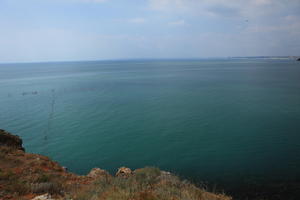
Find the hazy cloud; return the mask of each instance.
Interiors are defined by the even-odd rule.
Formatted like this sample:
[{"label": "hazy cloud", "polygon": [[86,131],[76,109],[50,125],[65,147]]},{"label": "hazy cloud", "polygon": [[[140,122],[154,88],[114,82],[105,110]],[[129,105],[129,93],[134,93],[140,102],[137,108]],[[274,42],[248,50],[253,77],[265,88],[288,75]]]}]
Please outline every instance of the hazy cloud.
[{"label": "hazy cloud", "polygon": [[169,23],[169,25],[174,26],[180,26],[185,25],[185,20],[177,20],[179,21],[174,21]]},{"label": "hazy cloud", "polygon": [[90,3],[102,3],[107,1],[109,0],[76,0],[78,1]]},{"label": "hazy cloud", "polygon": [[1,1],[0,12],[0,62],[11,61],[71,60],[130,58],[174,58],[234,56],[281,55],[297,55],[300,51],[300,0],[251,0],[247,1],[237,0],[164,0],[129,1],[101,0],[45,0],[41,1],[33,0],[21,1],[17,0]]},{"label": "hazy cloud", "polygon": [[109,1],[107,0],[65,0],[68,1],[78,2],[87,3],[103,3]]},{"label": "hazy cloud", "polygon": [[131,18],[133,19],[129,19],[128,22],[133,23],[140,24],[145,23],[146,20],[143,18]]},{"label": "hazy cloud", "polygon": [[204,15],[209,17],[224,16],[236,16],[238,15],[242,17],[255,17],[278,11],[280,8],[285,6],[286,2],[278,0],[250,0],[246,1],[236,0],[200,0],[202,1],[196,0],[149,0],[149,8],[155,10],[165,12],[183,13],[189,15]]}]

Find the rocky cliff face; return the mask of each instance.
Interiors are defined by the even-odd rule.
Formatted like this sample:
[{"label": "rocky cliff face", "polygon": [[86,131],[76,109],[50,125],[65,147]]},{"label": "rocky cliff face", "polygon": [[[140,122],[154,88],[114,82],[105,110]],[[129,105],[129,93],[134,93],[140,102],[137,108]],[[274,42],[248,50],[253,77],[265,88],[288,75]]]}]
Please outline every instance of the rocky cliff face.
[{"label": "rocky cliff face", "polygon": [[25,151],[25,150],[22,146],[22,139],[19,138],[19,136],[13,135],[9,133],[4,130],[0,129],[0,146],[5,146],[9,147],[14,148]]},{"label": "rocky cliff face", "polygon": [[196,187],[187,181],[182,181],[177,177],[168,172],[165,172],[153,167],[148,167],[134,170],[124,167],[119,168],[115,176],[110,175],[107,171],[97,168],[92,169],[86,176],[80,176],[69,172],[57,163],[44,156],[36,154],[25,153],[21,139],[3,130],[0,130],[0,200],[10,200],[14,199],[27,200],[53,200],[62,199],[85,200],[124,200],[178,200],[183,199],[196,200],[230,200],[231,198],[222,194],[215,194],[207,192],[203,189]]}]

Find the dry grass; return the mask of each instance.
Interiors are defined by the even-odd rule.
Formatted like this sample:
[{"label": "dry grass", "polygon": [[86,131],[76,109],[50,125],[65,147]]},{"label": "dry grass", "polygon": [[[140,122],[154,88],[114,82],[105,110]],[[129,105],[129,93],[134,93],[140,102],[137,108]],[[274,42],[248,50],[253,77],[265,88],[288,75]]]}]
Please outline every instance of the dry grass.
[{"label": "dry grass", "polygon": [[4,182],[6,183],[6,187],[3,189],[3,193],[4,192],[12,194],[16,194],[20,195],[28,193],[30,189],[28,186],[27,182],[23,180],[20,180],[17,174],[10,170],[6,171],[0,170],[0,182]]},{"label": "dry grass", "polygon": [[229,200],[230,198],[223,195],[218,195],[209,193],[203,190],[196,187],[192,184],[185,181],[181,181],[178,177],[165,172],[161,172],[158,168],[148,167],[134,171],[133,175],[127,178],[117,177],[111,177],[110,179],[106,179],[102,178],[94,182],[93,186],[79,192],[77,194],[75,197],[76,200]]},{"label": "dry grass", "polygon": [[[67,172],[57,163],[52,161],[47,157],[35,154],[25,153],[20,145],[15,146],[0,145],[0,199],[10,200],[17,199],[27,200],[39,194],[48,193],[59,199],[88,200],[228,200],[232,199],[223,195],[218,195],[207,192],[203,189],[198,188],[189,182],[180,180],[179,178],[169,173],[160,170],[154,167],[147,167],[135,170],[133,173],[129,173],[124,176],[112,176],[105,172],[96,174],[96,176],[80,176]],[[21,141],[16,137],[8,137],[15,138],[17,143]],[[7,139],[2,141],[12,141]]]}]

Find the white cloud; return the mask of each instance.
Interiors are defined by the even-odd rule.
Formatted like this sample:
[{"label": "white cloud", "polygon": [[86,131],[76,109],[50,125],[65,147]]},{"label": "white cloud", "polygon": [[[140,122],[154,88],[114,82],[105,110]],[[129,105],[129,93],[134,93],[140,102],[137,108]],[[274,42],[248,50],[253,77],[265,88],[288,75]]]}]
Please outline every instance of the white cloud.
[{"label": "white cloud", "polygon": [[109,1],[107,0],[71,0],[77,2],[90,3],[103,3]]},{"label": "white cloud", "polygon": [[174,26],[182,26],[186,24],[185,21],[186,20],[177,20],[179,21],[174,21],[169,23],[169,25]]},{"label": "white cloud", "polygon": [[271,12],[276,12],[278,8],[284,7],[285,3],[279,0],[247,0],[249,1],[233,0],[198,0],[148,0],[149,8],[154,10],[161,11],[167,13],[182,13],[190,15],[197,15],[211,17],[229,17],[239,15],[243,17],[256,17],[269,14]]},{"label": "white cloud", "polygon": [[288,15],[283,18],[289,22],[300,22],[300,16],[294,15]]},{"label": "white cloud", "polygon": [[182,9],[186,6],[189,1],[189,0],[188,1],[178,0],[149,0],[150,6],[152,9],[163,10],[177,8]]},{"label": "white cloud", "polygon": [[145,23],[146,20],[143,18],[131,18],[133,19],[129,19],[128,22],[133,23],[140,24]]},{"label": "white cloud", "polygon": [[272,1],[270,0],[255,0],[252,2],[256,5],[267,5],[272,3]]}]

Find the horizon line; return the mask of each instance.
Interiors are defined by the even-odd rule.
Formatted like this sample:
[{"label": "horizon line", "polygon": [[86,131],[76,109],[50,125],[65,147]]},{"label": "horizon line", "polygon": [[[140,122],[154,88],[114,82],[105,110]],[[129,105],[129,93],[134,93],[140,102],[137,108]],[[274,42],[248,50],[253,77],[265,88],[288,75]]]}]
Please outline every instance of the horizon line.
[{"label": "horizon line", "polygon": [[42,63],[62,63],[81,62],[96,62],[115,61],[136,61],[140,60],[149,61],[170,60],[196,60],[215,59],[233,59],[258,58],[256,59],[262,58],[260,59],[269,58],[287,58],[285,59],[292,58],[300,58],[300,56],[296,56],[292,55],[294,56],[227,56],[213,57],[209,57],[181,58],[125,58],[105,59],[100,59],[72,60],[53,60],[45,61],[47,60],[35,61],[16,61],[0,62],[0,64],[23,64]]}]

